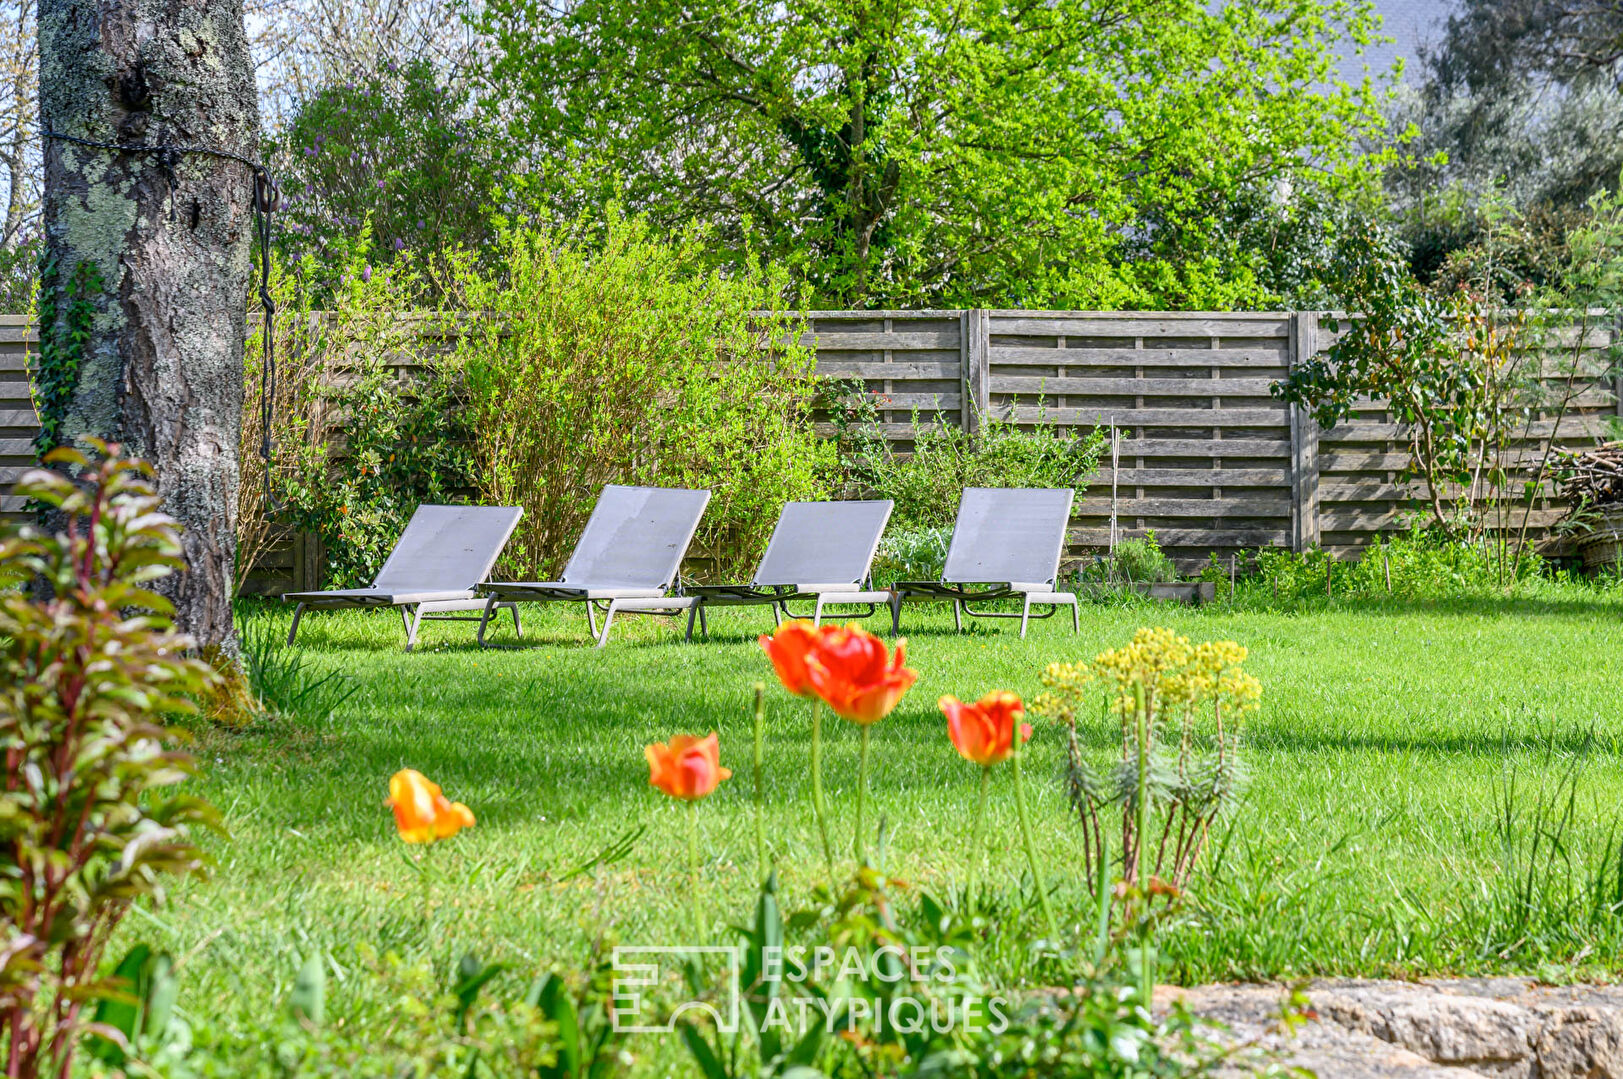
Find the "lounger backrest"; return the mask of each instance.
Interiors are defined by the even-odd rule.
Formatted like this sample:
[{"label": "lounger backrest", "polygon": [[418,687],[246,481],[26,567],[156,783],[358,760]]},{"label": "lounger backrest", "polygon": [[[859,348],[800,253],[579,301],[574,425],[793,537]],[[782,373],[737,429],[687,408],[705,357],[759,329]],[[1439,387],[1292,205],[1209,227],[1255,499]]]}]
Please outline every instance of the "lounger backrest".
[{"label": "lounger backrest", "polygon": [[756,587],[811,584],[858,584],[866,580],[882,534],[893,507],[893,501],[866,501],[790,502],[783,508],[753,582]]},{"label": "lounger backrest", "polygon": [[522,515],[521,507],[419,505],[373,584],[381,589],[439,591],[469,589],[485,580]]},{"label": "lounger backrest", "polygon": [[1070,489],[1023,489],[967,488],[963,491],[942,578],[944,583],[1046,583],[1055,581],[1063,551],[1074,492]]},{"label": "lounger backrest", "polygon": [[672,585],[710,497],[710,491],[606,485],[562,575],[563,584],[597,588],[667,588]]}]

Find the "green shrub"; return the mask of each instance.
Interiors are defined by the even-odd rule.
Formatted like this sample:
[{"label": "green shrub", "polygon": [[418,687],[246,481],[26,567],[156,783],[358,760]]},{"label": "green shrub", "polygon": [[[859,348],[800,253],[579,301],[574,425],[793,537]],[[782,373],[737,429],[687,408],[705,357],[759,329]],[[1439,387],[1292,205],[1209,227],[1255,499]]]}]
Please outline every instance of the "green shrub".
[{"label": "green shrub", "polygon": [[731,276],[704,269],[705,237],[696,231],[665,240],[642,221],[611,214],[596,248],[547,231],[508,231],[502,237],[501,276],[486,275],[467,257],[456,258],[452,271],[461,308],[482,313],[459,343],[467,378],[477,474],[487,501],[522,506],[526,514],[504,557],[504,571],[531,579],[558,574],[604,483],[710,488],[713,494],[696,542],[724,571],[744,569],[760,553],[784,501],[820,496],[833,449],[813,436],[810,419],[814,354],[799,343],[800,323],[783,311],[787,282],[781,271],[755,267]]},{"label": "green shrub", "polygon": [[[1518,589],[1548,575],[1548,565],[1535,554],[1524,554],[1520,559],[1506,558],[1489,544],[1454,540],[1435,530],[1423,529],[1380,539],[1365,549],[1357,561],[1339,562],[1318,547],[1301,553],[1264,548],[1240,559],[1249,570],[1242,590],[1271,603],[1274,599],[1359,598],[1441,599],[1499,594]],[[1506,582],[1501,576],[1513,565],[1516,576]]]},{"label": "green shrub", "polygon": [[[323,585],[352,588],[371,583],[419,503],[462,502],[472,491],[471,456],[456,364],[431,352],[433,319],[412,311],[424,287],[410,258],[401,255],[390,267],[374,270],[357,254],[344,255],[330,292],[307,285],[319,269],[310,258],[278,279],[281,366],[271,487],[280,509],[265,503],[239,507],[239,533],[249,536],[271,518],[319,537],[324,554]],[[331,311],[325,316],[311,309],[311,296],[328,292]],[[403,356],[417,361],[415,370],[405,375],[398,367]],[[250,371],[257,372],[257,341],[251,351]],[[365,249],[369,232],[363,229],[355,250]],[[250,400],[257,401],[258,385],[251,373]]]},{"label": "green shrub", "polygon": [[[952,526],[962,490],[967,487],[1053,488],[1084,486],[1097,467],[1105,436],[1095,428],[1081,434],[1044,421],[1027,430],[1010,421],[985,418],[977,435],[942,423],[921,426],[915,416],[912,453],[900,455],[884,442],[860,435],[860,426],[840,440],[844,471],[855,486],[896,502],[890,528],[905,531]],[[864,414],[848,393],[843,399],[859,418]]]},{"label": "green shrub", "polygon": [[1170,558],[1163,553],[1154,530],[1147,530],[1143,537],[1126,539],[1117,543],[1108,568],[1114,579],[1135,582],[1150,582],[1157,583],[1175,581],[1178,576],[1176,567]]},{"label": "green shrub", "polygon": [[943,571],[952,529],[948,527],[901,529],[887,528],[881,541],[873,566],[873,577],[876,584],[883,586],[900,581],[933,581],[939,579]]},{"label": "green shrub", "polygon": [[[147,468],[97,443],[100,462],[63,447],[45,459],[80,472],[82,485],[57,472],[35,471],[25,475],[17,490],[61,514],[66,531],[50,536],[29,525],[0,540],[0,736],[9,779],[0,795],[0,914],[6,937],[0,952],[0,1044],[7,1044],[10,1075],[68,1075],[80,1037],[114,989],[96,971],[103,948],[133,901],[163,894],[164,877],[200,871],[204,857],[188,838],[191,826],[216,826],[215,809],[198,799],[166,793],[192,772],[192,758],[167,748],[162,716],[196,710],[192,699],[218,679],[205,663],[184,657],[191,641],[170,631],[171,603],[148,588],[150,582],[184,566],[175,522],[160,513]],[[36,601],[24,589],[31,582],[44,588],[45,598]]]}]

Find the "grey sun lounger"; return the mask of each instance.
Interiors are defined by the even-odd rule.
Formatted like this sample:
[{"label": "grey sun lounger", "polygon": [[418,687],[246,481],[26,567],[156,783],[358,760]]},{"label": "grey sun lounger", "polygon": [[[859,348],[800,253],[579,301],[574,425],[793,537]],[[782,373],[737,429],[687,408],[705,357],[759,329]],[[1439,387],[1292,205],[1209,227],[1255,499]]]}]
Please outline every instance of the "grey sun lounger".
[{"label": "grey sun lounger", "polygon": [[[963,613],[978,617],[1019,617],[1024,638],[1033,603],[1049,609],[1036,617],[1049,618],[1060,606],[1069,605],[1073,613],[1073,631],[1080,631],[1076,594],[1057,590],[1057,580],[1074,493],[1071,489],[966,488],[963,492],[940,582],[906,582],[893,585],[891,601],[893,632],[899,632],[901,604],[907,600],[952,602],[957,629],[961,630]],[[1006,599],[1023,599],[1021,613],[974,610],[969,604]]]},{"label": "grey sun lounger", "polygon": [[[481,621],[486,617],[444,617],[443,612],[484,610],[488,603],[473,590],[490,572],[522,515],[521,507],[419,505],[370,588],[287,593],[281,599],[297,604],[288,638],[291,646],[305,611],[391,607],[399,608],[407,635],[406,651],[413,650],[422,620]],[[516,632],[520,630],[517,608],[511,607]]]},{"label": "grey sun lounger", "polygon": [[[558,582],[491,582],[481,585],[487,622],[498,606],[519,602],[584,602],[589,626],[600,648],[606,643],[615,615],[621,611],[674,614],[691,606],[683,597],[667,595],[677,583],[679,568],[710,498],[710,491],[609,485],[605,486]],[[600,632],[594,617],[600,604],[605,618]],[[485,625],[481,623],[478,640],[483,644]]]},{"label": "grey sun lounger", "polygon": [[709,607],[771,605],[775,622],[794,615],[787,605],[790,601],[812,602],[811,621],[819,625],[825,605],[866,604],[870,608],[862,617],[873,614],[876,604],[889,604],[890,592],[873,589],[870,578],[872,561],[893,508],[893,501],[854,501],[791,502],[784,506],[756,573],[749,585],[691,586],[685,590],[689,605],[687,639],[692,640],[695,616],[706,633],[705,612]]}]

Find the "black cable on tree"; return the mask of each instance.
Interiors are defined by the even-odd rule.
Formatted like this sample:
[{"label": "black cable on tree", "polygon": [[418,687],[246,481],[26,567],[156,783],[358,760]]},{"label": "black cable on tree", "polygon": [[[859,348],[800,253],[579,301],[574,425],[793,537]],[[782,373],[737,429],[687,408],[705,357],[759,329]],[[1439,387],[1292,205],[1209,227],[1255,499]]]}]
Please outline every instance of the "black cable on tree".
[{"label": "black cable on tree", "polygon": [[[276,378],[274,330],[275,304],[269,289],[271,218],[280,205],[280,193],[267,166],[234,152],[213,147],[161,144],[129,144],[98,141],[46,130],[43,137],[87,147],[124,153],[157,155],[171,190],[176,186],[175,168],[183,154],[197,154],[235,161],[247,166],[253,174],[253,206],[255,218],[255,234],[259,243],[259,297],[262,308],[262,346],[264,357],[261,374],[261,442],[259,451],[265,473],[265,496],[275,510],[282,507],[272,488],[270,471],[273,446],[271,436]],[[171,199],[170,216],[174,219],[174,207]]]}]

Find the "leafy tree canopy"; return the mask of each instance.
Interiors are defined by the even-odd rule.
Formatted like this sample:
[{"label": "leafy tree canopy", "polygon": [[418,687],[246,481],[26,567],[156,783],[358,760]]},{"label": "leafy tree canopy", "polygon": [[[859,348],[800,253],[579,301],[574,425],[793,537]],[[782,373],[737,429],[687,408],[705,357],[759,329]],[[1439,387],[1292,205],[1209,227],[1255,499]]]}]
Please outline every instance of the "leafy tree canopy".
[{"label": "leafy tree canopy", "polygon": [[1371,41],[1376,19],[1360,0],[799,0],[487,0],[480,20],[493,50],[485,112],[528,152],[514,192],[558,219],[615,198],[667,225],[698,220],[716,230],[719,261],[740,261],[749,250],[791,267],[825,306],[1009,305],[1082,308],[1233,307],[1267,302],[1279,293],[1268,254],[1253,243],[1260,220],[1290,213],[1291,191],[1311,186],[1345,197],[1367,190],[1374,171],[1360,149],[1381,134],[1380,89],[1371,79],[1353,87],[1335,78],[1336,48]]}]

